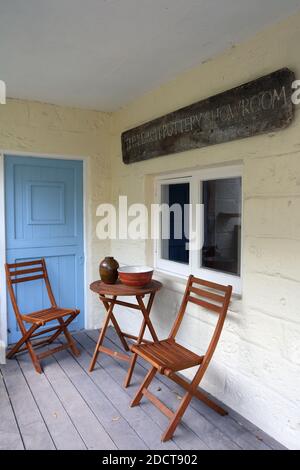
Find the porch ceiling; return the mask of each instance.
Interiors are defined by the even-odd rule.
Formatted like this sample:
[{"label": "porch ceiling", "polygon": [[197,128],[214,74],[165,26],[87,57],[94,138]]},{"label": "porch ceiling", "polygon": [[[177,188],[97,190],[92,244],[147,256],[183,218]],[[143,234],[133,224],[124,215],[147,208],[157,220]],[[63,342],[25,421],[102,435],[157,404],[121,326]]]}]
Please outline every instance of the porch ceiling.
[{"label": "porch ceiling", "polygon": [[187,69],[194,66],[229,47],[234,43],[243,41],[268,25],[292,14],[300,7],[300,0],[225,0],[125,0],[53,0],[49,1],[31,0],[0,0],[0,49],[1,79],[5,80],[9,97],[42,101],[65,105],[84,107],[107,111],[115,110]]}]

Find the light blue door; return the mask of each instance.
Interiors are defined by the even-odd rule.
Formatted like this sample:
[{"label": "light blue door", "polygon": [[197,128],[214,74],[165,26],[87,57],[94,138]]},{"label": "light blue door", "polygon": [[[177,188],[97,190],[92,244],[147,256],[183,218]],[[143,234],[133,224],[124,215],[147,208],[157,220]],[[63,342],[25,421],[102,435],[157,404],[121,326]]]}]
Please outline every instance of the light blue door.
[{"label": "light blue door", "polygon": [[[78,330],[84,327],[84,262],[83,239],[83,165],[80,161],[11,156],[5,156],[5,192],[6,214],[6,258],[8,263],[12,263],[45,257],[49,277],[58,306],[68,308],[78,308],[81,312],[70,326],[70,330]],[[42,280],[15,284],[18,304],[23,313],[42,309],[50,306]],[[9,344],[19,340],[20,335],[11,304],[8,298],[8,334]]]}]

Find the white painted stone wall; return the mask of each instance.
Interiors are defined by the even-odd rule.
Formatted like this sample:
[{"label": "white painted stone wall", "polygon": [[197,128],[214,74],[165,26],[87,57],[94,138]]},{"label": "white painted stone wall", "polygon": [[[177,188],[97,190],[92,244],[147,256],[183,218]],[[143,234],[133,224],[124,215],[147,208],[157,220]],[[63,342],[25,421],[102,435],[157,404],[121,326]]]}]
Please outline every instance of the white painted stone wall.
[{"label": "white painted stone wall", "polygon": [[[114,141],[112,145],[112,199],[116,204],[119,195],[127,194],[130,202],[153,201],[153,177],[164,172],[240,163],[243,168],[243,218],[242,251],[243,287],[242,298],[233,298],[220,342],[202,386],[208,391],[290,448],[300,448],[300,191],[300,112],[297,107],[294,123],[284,131],[154,159],[126,166],[121,162],[120,132],[186,105],[286,66],[291,68],[300,79],[300,57],[296,45],[300,40],[300,14],[259,34],[247,43],[234,47],[222,55],[184,74],[141,98],[114,115]],[[156,277],[164,282],[165,288],[157,295],[152,314],[153,321],[160,337],[165,337],[169,332],[179,306],[183,290],[183,282],[156,273]],[[202,318],[194,307],[189,309],[179,337],[184,344],[197,352],[202,352],[212,330],[213,315],[205,314]],[[118,240],[112,243],[111,252],[121,262],[128,264],[154,263],[150,245],[144,242],[126,242]],[[118,316],[124,330],[137,333],[139,322],[136,312],[123,313]]]}]

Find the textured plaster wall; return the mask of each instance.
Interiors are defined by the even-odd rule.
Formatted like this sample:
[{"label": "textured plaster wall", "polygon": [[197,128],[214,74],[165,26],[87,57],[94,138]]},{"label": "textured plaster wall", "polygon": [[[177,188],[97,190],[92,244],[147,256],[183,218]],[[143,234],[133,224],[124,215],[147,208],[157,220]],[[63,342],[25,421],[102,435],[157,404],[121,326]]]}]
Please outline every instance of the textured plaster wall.
[{"label": "textured plaster wall", "polygon": [[[109,153],[111,115],[94,111],[63,107],[41,103],[9,99],[6,105],[0,105],[0,149],[15,152],[32,152],[36,154],[44,154],[66,156],[86,156],[85,162],[86,178],[85,218],[86,226],[86,253],[87,261],[86,284],[99,277],[98,270],[99,261],[109,249],[107,242],[98,240],[95,233],[96,221],[96,208],[99,203],[110,199],[111,178],[111,171]],[[98,320],[99,315],[97,299],[87,290],[87,326],[92,327]],[[4,336],[4,325],[0,324],[1,330],[0,341]]]},{"label": "textured plaster wall", "polygon": [[[300,16],[298,15],[259,34],[249,42],[232,48],[222,55],[201,65],[139,99],[115,114],[111,155],[112,163],[112,201],[117,202],[119,195],[127,194],[130,202],[152,202],[154,189],[153,176],[163,172],[241,162],[243,169],[243,240],[242,254],[243,276],[243,294],[241,299],[234,298],[216,354],[202,385],[207,390],[290,448],[300,448],[300,184],[300,112],[297,108],[294,123],[284,131],[154,159],[126,166],[121,161],[120,132],[176,109],[261,76],[282,67],[290,67],[300,79],[300,58],[297,46],[300,40]],[[156,298],[152,317],[160,337],[167,335],[179,306],[183,288],[182,282],[162,277],[165,288]],[[182,342],[196,351],[201,351],[212,328],[213,316],[207,315],[200,319],[198,310],[190,308],[180,335]],[[151,248],[144,242],[114,241],[110,250],[120,262],[130,264],[153,263]],[[123,328],[133,333],[137,331],[139,323],[135,312],[118,316]]]}]

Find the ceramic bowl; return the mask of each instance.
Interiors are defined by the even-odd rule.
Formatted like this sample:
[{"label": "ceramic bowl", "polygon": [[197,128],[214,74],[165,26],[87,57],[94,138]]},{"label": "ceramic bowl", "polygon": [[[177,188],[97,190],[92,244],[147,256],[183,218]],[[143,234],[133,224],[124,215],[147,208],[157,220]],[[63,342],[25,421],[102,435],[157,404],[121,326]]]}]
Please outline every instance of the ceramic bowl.
[{"label": "ceramic bowl", "polygon": [[141,287],[147,284],[151,281],[153,273],[153,268],[145,266],[125,266],[127,267],[122,267],[118,269],[119,274],[119,278],[122,283],[126,285],[131,286]]}]

